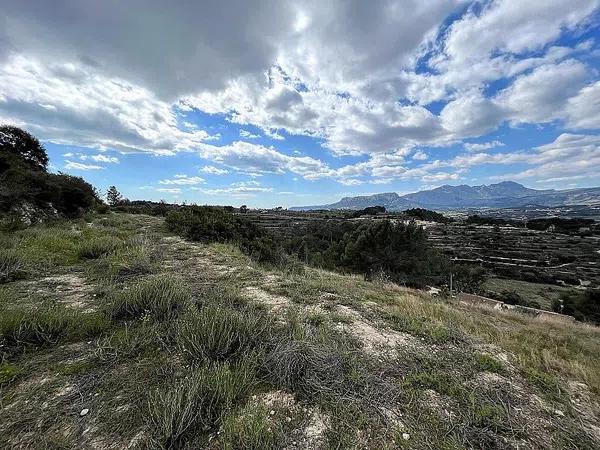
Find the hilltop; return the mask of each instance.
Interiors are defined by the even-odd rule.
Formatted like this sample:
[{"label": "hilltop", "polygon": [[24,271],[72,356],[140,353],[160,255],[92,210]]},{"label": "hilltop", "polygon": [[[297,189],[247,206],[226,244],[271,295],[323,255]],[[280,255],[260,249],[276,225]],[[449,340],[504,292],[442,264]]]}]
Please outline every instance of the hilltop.
[{"label": "hilltop", "polygon": [[345,197],[338,202],[326,205],[295,207],[289,209],[296,210],[335,209],[362,209],[373,206],[383,206],[389,211],[397,211],[417,207],[435,209],[488,208],[502,208],[519,207],[531,205],[551,207],[573,205],[600,205],[600,187],[562,190],[539,190],[528,188],[518,183],[510,181],[504,181],[496,184],[476,186],[461,185],[457,186],[446,185],[430,190],[421,191],[401,196],[393,192],[365,196]]},{"label": "hilltop", "polygon": [[393,448],[411,449],[508,448],[597,448],[600,444],[600,329],[582,324],[541,322],[515,313],[477,309],[381,280],[370,283],[358,276],[325,271],[300,264],[279,266],[261,265],[230,243],[191,242],[167,230],[162,217],[109,213],[3,233],[3,263],[14,276],[0,287],[0,328],[2,359],[0,370],[0,446],[8,448],[230,448],[260,449]]}]

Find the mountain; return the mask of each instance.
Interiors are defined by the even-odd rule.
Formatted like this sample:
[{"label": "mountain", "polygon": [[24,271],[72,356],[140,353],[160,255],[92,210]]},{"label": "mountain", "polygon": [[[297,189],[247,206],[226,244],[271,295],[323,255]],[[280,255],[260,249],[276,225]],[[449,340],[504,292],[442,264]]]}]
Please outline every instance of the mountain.
[{"label": "mountain", "polygon": [[476,186],[461,185],[457,186],[446,185],[430,190],[421,191],[401,196],[396,193],[385,193],[366,196],[346,197],[335,203],[327,205],[292,207],[292,210],[339,209],[361,209],[371,206],[383,206],[390,211],[397,211],[415,207],[419,207],[431,209],[456,209],[480,207],[492,207],[497,208],[526,206],[530,205],[541,206],[592,205],[600,205],[600,187],[563,190],[539,190],[528,188],[518,183],[510,181],[504,181],[496,184]]}]

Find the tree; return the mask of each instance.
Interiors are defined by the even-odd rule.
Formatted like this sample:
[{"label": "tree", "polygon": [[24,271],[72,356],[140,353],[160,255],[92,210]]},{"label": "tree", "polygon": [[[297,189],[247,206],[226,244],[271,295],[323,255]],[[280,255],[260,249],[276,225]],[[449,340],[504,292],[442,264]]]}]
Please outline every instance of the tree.
[{"label": "tree", "polygon": [[123,197],[121,193],[117,190],[116,186],[112,185],[114,186],[110,186],[108,190],[106,195],[109,205],[114,206],[118,205],[123,202]]},{"label": "tree", "polygon": [[48,157],[43,146],[39,140],[26,131],[14,126],[6,125],[0,126],[0,151],[10,153],[17,156],[27,163],[31,168],[39,170],[46,171],[48,163]]}]

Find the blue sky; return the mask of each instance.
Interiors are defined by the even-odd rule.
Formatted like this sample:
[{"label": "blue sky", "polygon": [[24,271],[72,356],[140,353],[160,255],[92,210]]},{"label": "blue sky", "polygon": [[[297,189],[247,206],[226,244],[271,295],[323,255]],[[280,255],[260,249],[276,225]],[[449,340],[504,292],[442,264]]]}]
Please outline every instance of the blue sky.
[{"label": "blue sky", "polygon": [[0,122],[20,125],[42,139],[50,155],[51,169],[82,176],[103,192],[114,183],[128,198],[265,207],[330,203],[344,196],[393,191],[403,193],[449,184],[487,184],[505,180],[516,180],[530,187],[562,189],[600,185],[600,0],[548,0],[543,2],[443,0],[425,3],[417,0],[302,2],[261,0],[164,4],[160,1],[102,2],[83,0],[75,6],[66,1],[37,5],[8,0],[0,15]]}]

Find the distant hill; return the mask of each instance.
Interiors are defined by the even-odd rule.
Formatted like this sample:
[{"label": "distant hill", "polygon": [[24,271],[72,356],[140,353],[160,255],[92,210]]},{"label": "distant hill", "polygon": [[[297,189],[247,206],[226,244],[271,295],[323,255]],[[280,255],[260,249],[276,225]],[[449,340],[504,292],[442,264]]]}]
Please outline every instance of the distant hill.
[{"label": "distant hill", "polygon": [[431,190],[421,191],[401,196],[393,192],[366,196],[346,197],[335,203],[325,205],[294,207],[289,209],[296,210],[335,209],[361,209],[371,206],[383,206],[389,211],[397,211],[416,207],[434,209],[457,209],[479,207],[491,207],[495,208],[516,207],[532,205],[550,207],[572,205],[600,205],[600,187],[563,190],[539,190],[528,188],[518,183],[510,181],[504,181],[496,184],[476,186],[461,185],[457,186],[445,185]]}]

